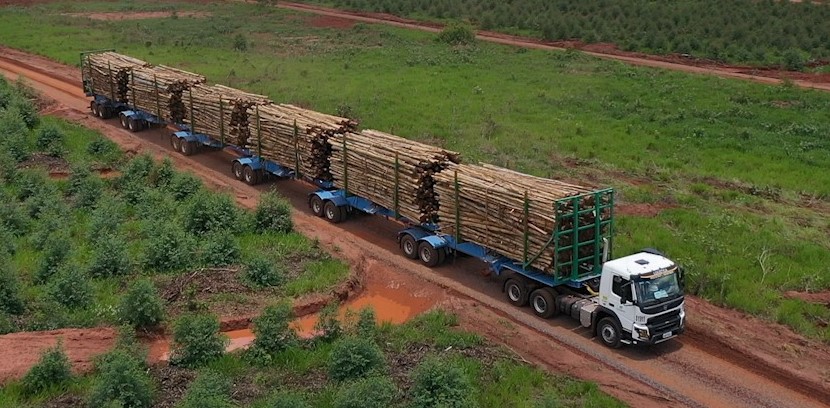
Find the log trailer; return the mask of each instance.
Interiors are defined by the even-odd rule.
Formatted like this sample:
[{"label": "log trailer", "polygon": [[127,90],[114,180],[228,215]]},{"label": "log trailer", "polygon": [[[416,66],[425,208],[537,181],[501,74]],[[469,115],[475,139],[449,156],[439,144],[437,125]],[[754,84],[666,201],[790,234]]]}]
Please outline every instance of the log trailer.
[{"label": "log trailer", "polygon": [[[258,184],[268,175],[280,178],[298,178],[319,188],[309,195],[308,203],[312,213],[334,223],[339,223],[355,212],[382,216],[396,220],[407,226],[396,235],[403,254],[412,259],[418,259],[427,267],[435,267],[457,256],[473,257],[487,264],[492,274],[500,283],[508,301],[517,307],[530,306],[534,314],[542,318],[550,318],[560,314],[570,316],[597,336],[606,346],[615,348],[625,344],[658,344],[681,334],[685,327],[683,269],[656,250],[646,249],[634,254],[611,260],[613,225],[614,190],[606,189],[591,192],[593,206],[579,207],[585,196],[568,197],[558,200],[552,209],[556,215],[555,227],[545,248],[551,247],[569,261],[558,262],[552,275],[530,266],[537,254],[527,253],[527,242],[515,242],[518,247],[525,246],[524,259],[513,259],[483,245],[465,240],[461,236],[442,233],[435,224],[413,221],[401,216],[395,208],[391,209],[349,192],[348,187],[336,189],[331,181],[309,180],[299,176],[298,166],[268,160],[250,149],[242,148],[194,131],[193,126],[181,123],[172,123],[179,130],[171,135],[171,146],[184,155],[191,155],[201,146],[216,148],[230,147],[242,156],[233,161],[231,170],[236,178],[250,184]],[[94,93],[88,77],[83,75],[83,85],[87,96],[93,97],[90,107],[93,114],[105,119],[118,115],[122,126],[132,131],[138,131],[152,125],[163,126],[169,124],[156,115]],[[592,217],[594,222],[586,223],[582,215],[589,213],[599,214],[605,210],[611,213],[610,218]],[[560,245],[560,238],[566,235],[581,237],[571,244]],[[591,256],[580,256],[580,248],[592,246]],[[596,231],[587,239],[580,239],[586,229]],[[566,218],[572,219],[568,228],[562,227]],[[82,53],[82,64],[87,53]],[[457,225],[456,232],[464,226]]]}]

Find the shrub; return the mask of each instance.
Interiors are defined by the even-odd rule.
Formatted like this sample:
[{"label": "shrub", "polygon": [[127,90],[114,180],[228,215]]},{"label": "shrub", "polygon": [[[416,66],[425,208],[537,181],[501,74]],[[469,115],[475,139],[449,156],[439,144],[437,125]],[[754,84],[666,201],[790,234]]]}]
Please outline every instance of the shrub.
[{"label": "shrub", "polygon": [[13,232],[8,229],[4,224],[0,223],[0,260],[4,259],[5,256],[13,255],[16,252],[17,248]]},{"label": "shrub", "polygon": [[805,67],[805,59],[801,52],[797,49],[791,48],[784,52],[783,57],[783,62],[786,69],[792,71],[803,71]]},{"label": "shrub", "polygon": [[177,201],[183,201],[195,194],[202,188],[202,183],[200,179],[189,173],[175,173],[168,187],[170,191],[176,200]]},{"label": "shrub", "polygon": [[242,52],[246,51],[248,47],[248,43],[246,38],[243,34],[239,33],[234,38],[233,42],[233,46],[234,50]]},{"label": "shrub", "polygon": [[79,208],[92,208],[103,194],[105,187],[105,182],[99,178],[94,176],[88,178],[82,182],[75,196],[74,205]]},{"label": "shrub", "polygon": [[476,33],[474,28],[470,24],[456,22],[447,25],[438,35],[437,41],[453,45],[464,45],[472,43],[475,41]]},{"label": "shrub", "polygon": [[80,164],[73,164],[70,169],[70,174],[68,180],[68,189],[67,191],[69,195],[75,195],[81,190],[81,186],[88,178],[92,177],[92,172],[89,167],[85,162]]},{"label": "shrub", "polygon": [[220,325],[216,317],[211,315],[194,315],[182,316],[175,324],[173,333],[172,363],[190,367],[200,366],[221,356],[224,352],[228,340],[219,333]]},{"label": "shrub", "polygon": [[258,232],[267,232],[271,231],[284,232],[291,232],[293,229],[293,223],[291,217],[291,206],[289,202],[274,192],[270,192],[262,194],[255,211],[254,218],[255,227]]},{"label": "shrub", "polygon": [[231,389],[231,385],[229,381],[217,373],[212,371],[208,371],[201,374],[192,382],[183,399],[177,406],[179,408],[216,408],[235,407],[229,396]]},{"label": "shrub", "polygon": [[0,146],[6,151],[18,162],[26,161],[31,156],[31,149],[27,137],[29,132],[22,116],[14,109],[5,111],[0,114]]},{"label": "shrub", "polygon": [[37,110],[32,101],[22,98],[18,98],[10,104],[9,109],[11,111],[16,111],[20,116],[28,129],[33,129],[40,123],[40,119]]},{"label": "shrub", "polygon": [[354,337],[346,337],[334,344],[329,357],[329,376],[334,379],[339,381],[357,379],[365,376],[372,371],[381,368],[384,362],[384,358],[382,352],[372,340],[364,338]]},{"label": "shrub", "polygon": [[397,388],[388,378],[380,377],[370,377],[358,381],[349,385],[338,392],[333,408],[385,408],[390,406],[397,393]]},{"label": "shrub", "polygon": [[142,408],[151,406],[153,396],[152,385],[152,380],[146,370],[142,359],[135,356],[126,350],[118,348],[101,358],[99,365],[95,383],[91,391],[89,405],[93,407],[116,406],[134,408]]},{"label": "shrub", "polygon": [[17,274],[9,268],[8,262],[0,266],[0,311],[14,315],[18,315],[24,312],[24,303],[22,298]]},{"label": "shrub", "polygon": [[239,209],[238,209],[230,196],[226,194],[217,194],[206,190],[202,190],[189,200],[190,202],[184,216],[184,226],[187,231],[198,235],[202,235],[210,232],[232,230],[237,226]]},{"label": "shrub", "polygon": [[41,127],[36,134],[36,147],[41,151],[47,151],[51,148],[56,145],[63,148],[66,138],[62,130],[53,124],[49,124]]},{"label": "shrub", "polygon": [[269,399],[268,408],[311,408],[311,404],[307,403],[303,395],[296,393],[290,393],[280,392]]},{"label": "shrub", "polygon": [[241,248],[234,236],[226,232],[218,232],[212,234],[206,238],[202,256],[203,264],[210,266],[224,266],[236,264],[240,261],[241,255]]},{"label": "shrub", "polygon": [[188,236],[176,225],[157,224],[150,227],[147,236],[147,243],[144,254],[144,265],[149,268],[159,271],[169,271],[181,269],[189,265],[191,260],[192,242]]},{"label": "shrub", "polygon": [[23,385],[26,392],[31,395],[55,386],[65,385],[67,381],[71,378],[71,366],[68,358],[63,349],[60,339],[56,346],[48,349],[42,354],[37,364],[30,369],[23,379]]},{"label": "shrub", "polygon": [[0,150],[0,176],[4,181],[8,182],[12,181],[16,179],[18,175],[17,166],[17,161],[10,152],[4,150]]},{"label": "shrub", "polygon": [[154,327],[161,323],[164,317],[164,311],[163,302],[152,282],[147,279],[140,279],[131,285],[123,298],[118,308],[119,320],[136,328],[146,329]]},{"label": "shrub", "polygon": [[97,136],[87,145],[87,153],[92,156],[109,156],[118,151],[118,146],[112,141],[107,139],[102,136]]},{"label": "shrub", "polygon": [[44,283],[48,281],[51,276],[55,274],[68,258],[71,247],[69,237],[63,233],[54,235],[46,242],[40,263],[35,273],[35,281],[39,283]]},{"label": "shrub", "polygon": [[96,207],[91,216],[87,237],[91,241],[99,240],[108,235],[117,235],[119,225],[124,221],[127,208],[124,202],[117,198],[107,194],[101,197],[97,202]]},{"label": "shrub", "polygon": [[127,244],[123,239],[116,235],[110,235],[108,234],[100,238],[95,242],[91,262],[88,271],[91,276],[98,278],[127,275],[130,271],[130,261],[127,249]]},{"label": "shrub", "polygon": [[4,311],[0,311],[0,335],[16,332],[18,330],[15,324],[11,319],[9,315]]},{"label": "shrub", "polygon": [[461,369],[436,357],[431,357],[424,360],[415,370],[413,374],[413,386],[412,391],[413,402],[412,406],[418,408],[424,408],[440,406],[449,408],[472,407],[473,403],[469,396],[473,388]]},{"label": "shrub", "polygon": [[72,266],[63,266],[51,280],[48,290],[50,297],[59,304],[71,309],[88,306],[92,299],[92,288],[89,283],[86,275],[77,268]]},{"label": "shrub", "polygon": [[0,205],[0,221],[5,229],[15,236],[19,236],[23,235],[27,232],[30,222],[29,217],[25,214],[20,206],[13,202],[2,202]]},{"label": "shrub", "polygon": [[37,190],[26,202],[27,211],[30,217],[38,219],[45,213],[57,213],[61,215],[68,212],[68,208],[64,202],[61,195],[55,185],[51,184],[46,184]]},{"label": "shrub", "polygon": [[314,330],[319,333],[317,338],[322,341],[330,341],[340,337],[343,331],[342,325],[338,319],[339,302],[332,301],[322,308],[319,314],[318,321],[315,323]]},{"label": "shrub", "polygon": [[374,338],[377,330],[377,323],[374,310],[370,306],[365,308],[361,309],[356,327],[357,335],[361,337],[370,338]]},{"label": "shrub", "polygon": [[260,316],[254,319],[254,325],[253,330],[255,337],[253,348],[268,354],[272,355],[291,347],[297,344],[297,337],[296,332],[289,326],[294,317],[293,309],[290,303],[284,301],[277,304],[266,307]]},{"label": "shrub", "polygon": [[33,247],[39,250],[44,251],[56,235],[65,237],[65,231],[68,229],[66,216],[51,212],[42,216],[39,221],[33,227],[29,237],[29,241]]},{"label": "shrub", "polygon": [[283,271],[268,260],[260,257],[250,260],[245,266],[245,279],[251,284],[257,287],[280,286],[284,281],[284,275]]},{"label": "shrub", "polygon": [[173,167],[173,164],[169,157],[165,157],[162,162],[153,167],[153,168],[149,175],[149,182],[156,187],[165,187],[169,185],[176,173]]},{"label": "shrub", "polygon": [[122,170],[122,174],[118,179],[116,184],[122,186],[131,182],[138,182],[142,183],[146,182],[149,175],[154,166],[154,160],[147,154],[143,154],[135,157],[127,163]]}]

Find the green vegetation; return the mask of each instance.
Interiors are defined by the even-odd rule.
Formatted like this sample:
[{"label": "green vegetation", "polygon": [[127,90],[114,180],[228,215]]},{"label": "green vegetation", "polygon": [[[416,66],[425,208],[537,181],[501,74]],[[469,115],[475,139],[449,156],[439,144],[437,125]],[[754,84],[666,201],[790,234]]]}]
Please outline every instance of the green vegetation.
[{"label": "green vegetation", "polygon": [[[0,80],[0,129],[14,132],[0,137],[0,145],[14,140],[26,161],[18,163],[19,157],[0,155],[3,183],[0,187],[0,258],[0,330],[5,332],[91,326],[124,323],[140,329],[153,329],[162,323],[165,315],[175,318],[191,305],[221,313],[233,302],[253,311],[269,303],[267,295],[282,294],[297,296],[331,287],[348,274],[346,265],[329,257],[312,241],[290,231],[286,201],[273,193],[258,212],[238,209],[230,195],[210,192],[194,176],[175,172],[169,160],[157,162],[145,154],[125,161],[116,145],[81,127],[51,117],[23,122],[21,112],[28,112],[33,103],[25,86]],[[248,287],[242,269],[243,259],[256,259],[259,269],[266,271],[257,282],[285,284],[292,287]],[[198,284],[207,285],[211,279],[193,277],[217,274],[225,283],[221,291],[202,292]],[[101,170],[121,172],[114,177],[102,178]],[[62,151],[60,156],[51,155],[47,150]],[[255,217],[263,221],[255,228]],[[48,171],[60,172],[60,178]],[[186,292],[195,296],[187,300]]]},{"label": "green vegetation", "polygon": [[173,343],[171,363],[188,367],[195,367],[202,366],[222,356],[228,341],[226,337],[220,333],[220,324],[216,316],[195,314],[182,316],[175,324],[173,332]]},{"label": "green vegetation", "polygon": [[[484,161],[536,175],[617,188],[619,202],[656,209],[643,214],[620,205],[613,255],[624,255],[648,246],[659,248],[688,269],[690,291],[715,303],[739,309],[786,324],[807,335],[830,341],[830,309],[782,296],[785,291],[820,291],[830,288],[830,164],[828,145],[830,94],[800,89],[789,84],[774,86],[637,67],[591,58],[577,52],[545,52],[480,43],[459,47],[435,41],[437,35],[358,23],[349,30],[313,27],[308,22],[316,17],[254,5],[230,3],[205,5],[134,2],[126,3],[64,3],[0,10],[0,38],[7,44],[76,65],[78,49],[117,48],[120,52],[205,74],[210,81],[272,96],[278,102],[293,103],[329,113],[345,112],[360,119],[363,127],[379,129],[462,152],[467,162]],[[211,17],[108,22],[61,16],[60,12],[170,9],[212,11]],[[318,276],[338,276],[325,260],[310,262],[297,279],[278,288],[286,293],[310,289],[324,278],[309,279],[311,267]],[[179,200],[186,200],[195,187],[184,176],[174,177],[169,186]],[[8,215],[5,224],[12,233],[26,226],[17,209],[1,209]],[[744,9],[814,7],[761,1],[748,3]],[[240,32],[248,39],[247,52],[233,50],[233,37]],[[823,29],[827,24],[809,24],[807,18],[789,18],[805,29]],[[254,239],[242,234],[243,259],[251,259],[244,246]],[[650,2],[650,7],[665,7],[661,2]],[[649,23],[670,20],[650,18]]]},{"label": "green vegetation", "polygon": [[340,381],[360,379],[368,375],[374,370],[378,370],[382,368],[384,363],[382,353],[372,339],[363,337],[347,337],[340,340],[333,345],[329,361],[329,367],[328,372],[330,378]]},{"label": "green vegetation", "polygon": [[388,13],[408,17],[443,21],[464,19],[475,22],[481,29],[536,36],[549,40],[579,40],[589,43],[613,43],[626,50],[660,54],[677,53],[724,61],[765,65],[778,64],[790,69],[802,69],[807,59],[817,60],[830,58],[830,28],[826,23],[830,18],[830,11],[825,4],[815,2],[764,1],[744,0],[724,2],[693,0],[662,2],[643,0],[629,0],[610,4],[602,1],[532,0],[499,1],[495,0],[467,0],[447,2],[380,0],[326,0],[310,2],[328,4],[347,9]]},{"label": "green vegetation", "polygon": [[23,379],[23,385],[27,393],[32,394],[38,393],[53,387],[59,387],[66,384],[71,379],[71,366],[69,360],[64,351],[60,342],[56,346],[45,351],[36,365],[32,367]]}]

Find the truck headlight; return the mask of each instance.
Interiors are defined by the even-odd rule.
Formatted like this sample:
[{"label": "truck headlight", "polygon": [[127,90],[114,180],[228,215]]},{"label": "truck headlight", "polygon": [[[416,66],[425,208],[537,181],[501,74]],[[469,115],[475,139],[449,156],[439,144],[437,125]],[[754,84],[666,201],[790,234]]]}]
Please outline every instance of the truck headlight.
[{"label": "truck headlight", "polygon": [[649,332],[648,328],[635,328],[635,330],[637,333],[640,339],[648,339],[649,337]]}]

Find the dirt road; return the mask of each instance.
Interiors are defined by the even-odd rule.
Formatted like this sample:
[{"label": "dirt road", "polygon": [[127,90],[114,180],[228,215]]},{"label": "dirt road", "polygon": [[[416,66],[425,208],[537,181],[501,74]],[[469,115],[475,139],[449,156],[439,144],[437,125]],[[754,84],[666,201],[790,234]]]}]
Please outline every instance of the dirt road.
[{"label": "dirt road", "polygon": [[230,173],[230,155],[222,151],[207,152],[186,158],[172,152],[168,145],[168,131],[154,130],[132,134],[120,128],[116,120],[102,121],[86,114],[88,102],[78,87],[80,79],[78,69],[9,49],[0,48],[0,72],[8,75],[25,74],[33,87],[57,101],[53,114],[100,131],[127,150],[171,157],[178,168],[194,172],[211,187],[233,193],[242,206],[254,206],[261,191],[274,188],[291,200],[296,209],[294,219],[299,232],[318,239],[328,249],[368,275],[392,281],[405,277],[419,279],[424,288],[442,291],[435,301],[459,314],[464,327],[477,331],[492,341],[504,344],[528,361],[550,370],[597,382],[603,390],[636,407],[822,407],[830,400],[830,347],[801,337],[782,326],[769,324],[736,312],[720,309],[694,298],[689,299],[690,332],[680,338],[651,348],[606,349],[586,331],[567,319],[540,320],[525,310],[515,309],[502,299],[499,287],[483,276],[484,265],[469,258],[432,270],[399,255],[394,237],[399,225],[378,217],[359,217],[338,225],[332,225],[306,211],[306,196],[313,188],[298,181],[285,180],[256,187],[247,186],[233,179]]}]

